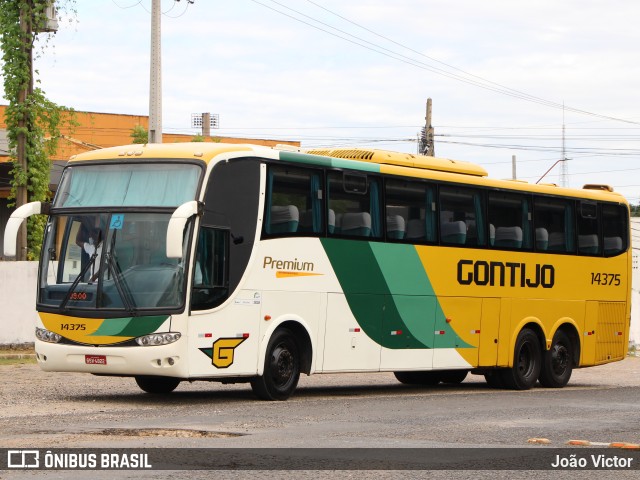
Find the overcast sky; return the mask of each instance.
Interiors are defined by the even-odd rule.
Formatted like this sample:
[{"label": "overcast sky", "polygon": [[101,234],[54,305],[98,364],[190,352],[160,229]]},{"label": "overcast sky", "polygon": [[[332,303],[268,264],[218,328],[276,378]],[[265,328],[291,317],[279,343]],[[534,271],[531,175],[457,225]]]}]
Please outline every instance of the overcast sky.
[{"label": "overcast sky", "polygon": [[[197,133],[191,127],[191,113],[208,112],[220,115],[219,135],[301,140],[303,147],[356,146],[415,152],[417,131],[424,125],[426,97],[432,97],[437,156],[470,161],[483,165],[492,177],[511,178],[511,157],[516,154],[518,178],[534,182],[562,156],[562,128],[564,115],[569,186],[580,187],[586,183],[609,183],[634,203],[640,202],[640,29],[640,2],[629,0],[539,0],[531,3],[508,0],[276,0],[180,0],[162,0],[163,131],[179,133]],[[77,15],[72,23],[64,22],[37,65],[43,89],[54,102],[83,111],[148,115],[151,0],[77,0]],[[559,164],[544,180],[561,184]]]}]

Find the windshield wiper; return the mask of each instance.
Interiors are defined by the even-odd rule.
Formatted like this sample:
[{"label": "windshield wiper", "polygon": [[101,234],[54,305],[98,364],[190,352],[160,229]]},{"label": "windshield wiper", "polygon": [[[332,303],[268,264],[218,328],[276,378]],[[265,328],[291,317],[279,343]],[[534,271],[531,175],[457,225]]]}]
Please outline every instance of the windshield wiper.
[{"label": "windshield wiper", "polygon": [[[128,313],[135,316],[137,315],[135,302],[125,281],[120,278],[120,270],[115,259],[110,250],[110,251],[106,253],[106,261],[107,267],[113,278],[114,283]],[[115,233],[114,238],[115,240]]]}]

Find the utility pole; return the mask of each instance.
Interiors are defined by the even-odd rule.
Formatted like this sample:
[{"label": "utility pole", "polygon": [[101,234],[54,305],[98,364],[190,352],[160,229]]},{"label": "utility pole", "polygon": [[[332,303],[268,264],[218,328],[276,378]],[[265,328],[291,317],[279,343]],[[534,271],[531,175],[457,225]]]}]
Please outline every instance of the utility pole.
[{"label": "utility pole", "polygon": [[[33,4],[32,0],[28,0],[26,8],[21,8],[20,13],[20,27],[22,35],[22,48],[28,63],[29,79],[18,93],[17,103],[21,105],[25,103],[30,95],[33,93],[33,57],[32,53],[33,31]],[[23,113],[18,123],[19,129],[16,141],[16,160],[22,172],[26,175],[28,168],[28,164],[26,142],[26,135],[24,132],[31,128],[32,120],[27,113]],[[18,232],[16,258],[17,261],[27,261],[27,227],[26,222],[23,222]],[[16,209],[28,203],[28,197],[27,184],[19,185],[16,189]]]},{"label": "utility pole", "polygon": [[427,98],[426,116],[425,118],[426,122],[425,126],[427,145],[424,154],[428,156],[435,156],[434,137],[434,130],[432,124],[432,98]]},{"label": "utility pole", "polygon": [[563,102],[563,114],[562,137],[562,154],[561,177],[561,183],[560,181],[562,187],[568,187],[568,179],[569,175],[568,168],[568,159],[566,155],[565,130],[564,106]]},{"label": "utility pole", "polygon": [[149,117],[149,124],[148,139],[149,143],[162,143],[162,89],[161,66],[161,0],[152,0],[151,25],[151,48],[150,71]]},{"label": "utility pole", "polygon": [[515,180],[517,179],[516,168],[516,155],[512,155],[512,179]]}]

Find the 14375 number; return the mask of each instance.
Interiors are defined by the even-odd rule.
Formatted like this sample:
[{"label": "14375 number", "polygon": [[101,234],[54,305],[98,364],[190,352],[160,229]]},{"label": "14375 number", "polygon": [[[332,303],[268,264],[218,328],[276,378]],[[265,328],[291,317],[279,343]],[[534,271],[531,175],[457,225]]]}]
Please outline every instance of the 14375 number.
[{"label": "14375 number", "polygon": [[606,273],[599,273],[591,272],[591,282],[593,285],[610,286],[619,286],[621,283],[620,274]]}]

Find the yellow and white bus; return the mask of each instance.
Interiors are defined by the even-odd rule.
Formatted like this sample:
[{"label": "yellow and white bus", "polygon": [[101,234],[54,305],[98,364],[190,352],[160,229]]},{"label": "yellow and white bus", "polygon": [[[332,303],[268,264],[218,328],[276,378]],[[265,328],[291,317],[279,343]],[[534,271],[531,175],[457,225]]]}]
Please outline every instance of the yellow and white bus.
[{"label": "yellow and white bus", "polygon": [[41,369],[134,377],[141,389],[151,393],[169,393],[183,380],[249,381],[258,398],[284,400],[293,394],[301,373],[390,371],[404,384],[460,383],[468,373],[484,375],[490,386],[526,390],[538,382],[545,387],[564,387],[575,369],[624,359],[627,349],[630,319],[629,207],[624,198],[605,185],[586,185],[582,190],[489,179],[483,168],[469,163],[401,153],[361,149],[290,151],[247,145],[195,143],[115,147],[78,155],[68,163],[52,205],[33,203],[17,209],[6,227],[5,255],[15,254],[15,233],[22,220],[31,214],[49,214],[40,266],[37,299],[36,355]]}]

